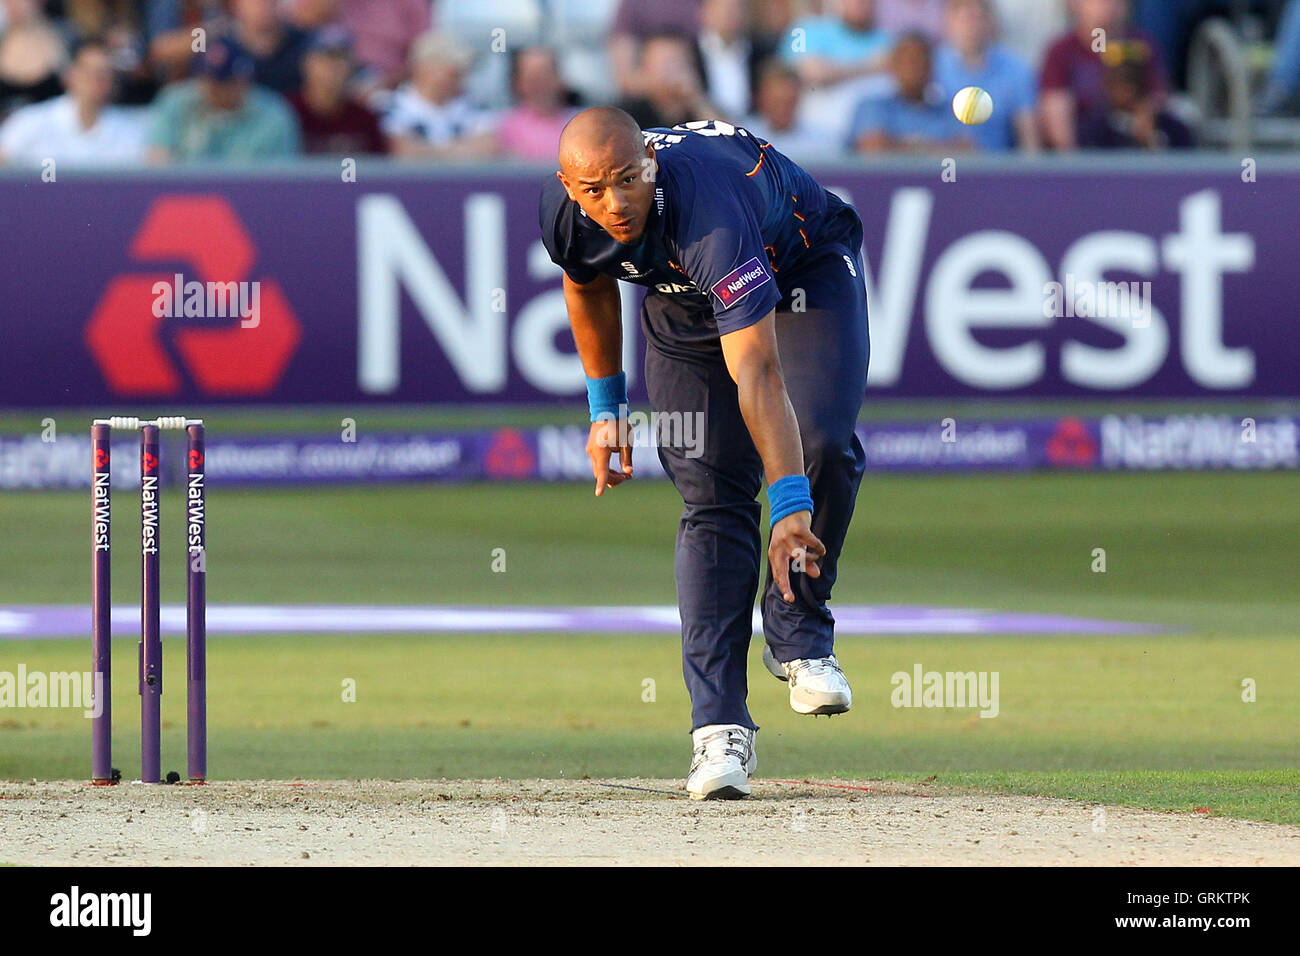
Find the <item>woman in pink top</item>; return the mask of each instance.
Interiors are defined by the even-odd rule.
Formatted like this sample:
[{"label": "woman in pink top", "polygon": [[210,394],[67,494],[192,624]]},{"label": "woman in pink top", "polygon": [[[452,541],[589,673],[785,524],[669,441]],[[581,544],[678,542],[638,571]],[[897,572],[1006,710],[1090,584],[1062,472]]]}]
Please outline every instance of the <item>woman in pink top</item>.
[{"label": "woman in pink top", "polygon": [[503,151],[513,158],[525,160],[553,161],[557,149],[561,129],[577,111],[570,103],[570,95],[563,84],[554,52],[546,47],[536,46],[519,50],[512,62],[512,89],[518,105],[506,113],[498,129],[498,141]]}]

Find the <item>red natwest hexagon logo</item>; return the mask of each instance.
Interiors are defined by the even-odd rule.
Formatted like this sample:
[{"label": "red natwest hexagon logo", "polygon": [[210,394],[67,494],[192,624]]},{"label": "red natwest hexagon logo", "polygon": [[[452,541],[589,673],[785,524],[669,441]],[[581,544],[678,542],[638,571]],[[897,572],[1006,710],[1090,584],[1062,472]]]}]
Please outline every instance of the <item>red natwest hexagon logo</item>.
[{"label": "red natwest hexagon logo", "polygon": [[1097,442],[1086,423],[1079,418],[1070,417],[1059,420],[1055,432],[1049,438],[1047,444],[1047,460],[1053,465],[1060,467],[1085,467],[1093,465],[1097,458]]},{"label": "red natwest hexagon logo", "polygon": [[484,470],[489,477],[502,478],[527,478],[532,476],[536,468],[536,459],[524,435],[516,429],[503,428],[496,431],[484,456]]},{"label": "red natwest hexagon logo", "polygon": [[[168,336],[188,376],[202,393],[214,396],[249,396],[266,394],[277,384],[301,339],[301,327],[277,282],[261,277],[258,324],[244,327],[237,316],[220,326],[179,327]],[[85,342],[111,389],[123,396],[165,396],[180,393],[185,380],[161,338],[165,319],[154,315],[154,283],[172,283],[175,271],[168,274],[127,273],[113,279],[98,302],[85,330]],[[251,281],[256,249],[228,202],[223,197],[172,195],[154,201],[130,247],[133,261],[184,263],[186,276],[205,283]]]}]

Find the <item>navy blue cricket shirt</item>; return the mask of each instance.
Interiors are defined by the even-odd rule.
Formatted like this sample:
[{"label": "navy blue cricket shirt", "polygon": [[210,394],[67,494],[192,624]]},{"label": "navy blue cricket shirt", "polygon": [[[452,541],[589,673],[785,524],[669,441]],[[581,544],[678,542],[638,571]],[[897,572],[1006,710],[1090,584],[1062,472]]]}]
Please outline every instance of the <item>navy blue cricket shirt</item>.
[{"label": "navy blue cricket shirt", "polygon": [[559,179],[553,177],[542,189],[539,213],[543,241],[550,256],[575,283],[586,284],[602,274],[648,287],[647,308],[655,310],[670,337],[684,343],[708,341],[759,322],[789,292],[786,283],[844,205],[797,165],[751,132],[719,121],[700,121],[682,126],[645,130],[646,141],[655,147],[658,170],[654,199],[643,234],[635,243],[619,243],[569,199]]}]

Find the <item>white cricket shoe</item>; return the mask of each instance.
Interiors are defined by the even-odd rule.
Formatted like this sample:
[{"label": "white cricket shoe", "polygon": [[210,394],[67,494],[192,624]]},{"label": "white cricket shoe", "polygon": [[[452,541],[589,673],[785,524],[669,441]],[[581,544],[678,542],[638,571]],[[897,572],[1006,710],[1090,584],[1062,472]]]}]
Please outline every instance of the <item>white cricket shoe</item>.
[{"label": "white cricket shoe", "polygon": [[749,777],[757,767],[755,747],[756,731],[738,725],[708,725],[695,729],[692,733],[694,749],[691,766],[686,781],[686,789],[692,799],[739,799],[750,795]]},{"label": "white cricket shoe", "polygon": [[850,686],[835,656],[813,659],[798,659],[784,663],[777,661],[770,648],[765,643],[762,657],[765,665],[774,676],[790,684],[790,706],[797,713],[809,715],[834,715],[846,712],[852,707],[852,694]]}]

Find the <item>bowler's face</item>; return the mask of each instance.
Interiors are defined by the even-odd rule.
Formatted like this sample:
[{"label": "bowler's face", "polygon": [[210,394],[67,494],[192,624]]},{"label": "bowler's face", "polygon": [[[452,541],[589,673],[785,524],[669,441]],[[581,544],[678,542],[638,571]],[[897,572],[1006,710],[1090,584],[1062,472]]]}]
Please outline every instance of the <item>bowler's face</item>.
[{"label": "bowler's face", "polygon": [[637,241],[644,231],[653,199],[655,164],[653,148],[648,145],[643,153],[610,146],[584,150],[567,157],[558,174],[570,199],[576,201],[584,212],[619,243],[630,243]]}]

